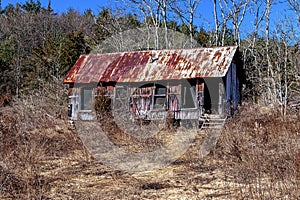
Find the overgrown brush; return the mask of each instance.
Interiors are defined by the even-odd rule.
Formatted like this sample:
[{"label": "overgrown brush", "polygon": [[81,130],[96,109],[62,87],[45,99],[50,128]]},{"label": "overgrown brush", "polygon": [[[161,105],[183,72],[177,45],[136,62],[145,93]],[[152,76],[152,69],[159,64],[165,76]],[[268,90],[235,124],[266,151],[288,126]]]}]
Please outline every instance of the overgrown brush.
[{"label": "overgrown brush", "polygon": [[223,165],[222,167],[227,174],[226,178],[236,183],[238,198],[245,199],[272,199],[276,198],[287,199],[295,199],[300,198],[299,187],[299,177],[300,129],[300,114],[290,114],[283,116],[278,108],[274,107],[262,107],[252,104],[245,104],[241,110],[240,115],[229,120],[219,139],[218,145],[215,151],[215,156],[220,159]]},{"label": "overgrown brush", "polygon": [[1,94],[0,95],[0,107],[9,105],[11,103],[12,99],[12,97],[10,93],[9,92],[5,92]]},{"label": "overgrown brush", "polygon": [[[189,192],[208,184],[205,178],[199,180],[199,172],[219,170],[218,176],[223,176],[223,182],[229,186],[221,189],[220,193],[225,193],[226,199],[299,199],[300,161],[299,139],[300,135],[300,113],[289,113],[284,117],[278,108],[263,107],[253,104],[244,104],[242,108],[240,114],[228,120],[215,148],[214,152],[202,161],[198,158],[197,149],[203,136],[199,135],[199,144],[193,144],[191,150],[187,151],[184,158],[173,163],[174,166],[181,165],[185,171],[180,174],[175,173],[166,182],[148,182],[149,178],[139,182],[133,177],[126,175],[126,183],[135,182],[131,186],[130,194],[138,195],[143,192],[150,195],[152,190],[156,190],[162,193],[169,187],[180,188],[183,184]],[[105,171],[101,171],[103,165],[98,169],[91,165],[89,170],[96,174],[94,182],[95,187],[91,188],[86,182],[71,180],[74,175],[90,181],[91,172],[81,172],[86,169],[83,155],[75,165],[61,164],[44,164],[58,158],[74,159],[75,155],[86,152],[75,131],[67,129],[66,106],[62,104],[49,104],[49,98],[36,98],[28,95],[27,99],[15,100],[11,106],[0,107],[0,198],[21,199],[42,199],[59,195],[66,196],[81,194],[76,184],[86,184],[86,191],[92,190],[96,193],[82,192],[82,196],[87,198],[94,195],[104,194],[104,191],[113,190],[115,195],[126,193],[128,184],[121,184],[120,188],[116,189],[113,183],[125,181],[118,176],[112,180],[105,178],[100,178]],[[115,144],[134,152],[148,151],[159,147],[160,142],[169,142],[162,140],[171,134],[173,130],[163,131],[161,137],[142,140],[124,133],[114,121],[111,111],[107,110],[98,116],[101,124],[111,140]],[[50,172],[57,165],[63,165],[61,170],[55,174],[46,176],[44,172]],[[104,98],[99,110],[108,108],[104,105],[108,102]],[[65,193],[68,188],[63,186],[68,183],[73,189]],[[112,174],[117,173],[112,170]]]},{"label": "overgrown brush", "polygon": [[[83,148],[81,142],[72,131],[67,129],[67,119],[61,115],[62,111],[67,110],[61,108],[59,104],[54,105],[49,103],[49,99],[37,98],[33,96],[29,96],[25,99],[15,99],[12,106],[0,107],[0,194],[0,198],[27,199],[43,199],[50,189],[51,179],[42,175],[43,168],[45,168],[43,162],[50,158],[67,155],[77,149]],[[51,112],[47,111],[52,108]]]}]

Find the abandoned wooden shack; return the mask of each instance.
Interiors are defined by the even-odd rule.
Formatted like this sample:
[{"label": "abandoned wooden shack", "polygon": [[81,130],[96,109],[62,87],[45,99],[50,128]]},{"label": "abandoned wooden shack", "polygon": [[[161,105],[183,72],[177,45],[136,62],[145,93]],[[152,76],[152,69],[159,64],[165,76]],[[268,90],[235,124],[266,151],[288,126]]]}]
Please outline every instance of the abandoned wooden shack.
[{"label": "abandoned wooden shack", "polygon": [[95,97],[103,94],[109,97],[115,106],[123,105],[124,108],[131,113],[132,118],[136,119],[153,120],[160,120],[171,116],[175,119],[181,120],[186,119],[201,120],[208,116],[216,116],[221,119],[226,118],[241,102],[241,84],[240,77],[242,66],[239,65],[238,46],[227,46],[225,47],[210,47],[191,49],[153,50],[140,51],[103,54],[95,54],[81,55],[64,79],[64,83],[69,85],[69,113],[70,120],[91,120],[95,119],[95,111],[93,108]]}]

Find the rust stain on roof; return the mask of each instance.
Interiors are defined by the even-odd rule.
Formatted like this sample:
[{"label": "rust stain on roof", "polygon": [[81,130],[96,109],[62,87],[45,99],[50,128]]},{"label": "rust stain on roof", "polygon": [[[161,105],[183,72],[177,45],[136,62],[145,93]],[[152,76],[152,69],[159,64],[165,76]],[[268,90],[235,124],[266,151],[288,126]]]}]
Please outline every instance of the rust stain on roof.
[{"label": "rust stain on roof", "polygon": [[215,47],[191,49],[156,50],[152,50],[135,52],[128,52],[104,54],[89,54],[80,56],[77,61],[66,76],[63,82],[68,84],[73,83],[110,82],[139,82],[165,80],[171,80],[208,77],[224,77],[232,61],[238,46],[229,46],[227,47]]}]

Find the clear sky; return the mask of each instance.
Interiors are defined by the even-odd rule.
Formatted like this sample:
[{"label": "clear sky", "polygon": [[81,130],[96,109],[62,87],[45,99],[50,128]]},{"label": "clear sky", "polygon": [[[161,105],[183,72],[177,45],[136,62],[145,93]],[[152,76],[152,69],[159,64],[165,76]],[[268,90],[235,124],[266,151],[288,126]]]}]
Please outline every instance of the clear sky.
[{"label": "clear sky", "polygon": [[[51,5],[55,12],[60,13],[67,11],[70,8],[83,12],[87,9],[91,9],[96,13],[101,10],[102,7],[110,7],[115,4],[118,4],[118,0],[51,0]],[[213,16],[212,14],[213,10],[213,6],[211,0],[202,0],[198,8],[200,9],[203,14],[201,15],[211,15],[212,18]],[[26,0],[2,0],[2,8],[4,9],[8,4],[12,4],[14,5],[18,2],[22,4],[26,2]],[[41,0],[41,2],[42,6],[46,7],[48,4],[49,0]]]},{"label": "clear sky", "polygon": [[[96,15],[103,7],[115,7],[112,5],[118,4],[118,0],[51,0],[51,5],[55,13],[61,13],[66,12],[70,7],[83,13],[87,9],[92,9]],[[210,30],[214,28],[213,5],[211,0],[202,0],[198,8],[198,13],[195,18],[195,25],[199,27],[204,27]],[[278,3],[272,6],[271,15],[271,26],[275,27],[275,24],[282,20],[286,19],[286,17],[290,15],[294,15],[294,13],[288,9],[286,1],[277,0],[279,1],[274,2],[284,2],[282,3]],[[241,33],[244,37],[253,30],[253,25],[252,27],[253,16],[247,15],[241,27]],[[4,8],[9,4],[15,5],[17,2],[24,3],[27,1],[25,0],[2,0],[2,8]],[[42,6],[47,7],[49,0],[41,0]],[[120,2],[123,0],[119,0]]]},{"label": "clear sky", "polygon": [[[70,8],[72,8],[81,12],[83,12],[88,9],[93,9],[94,13],[98,13],[103,7],[111,7],[116,4],[118,4],[118,0],[51,0],[51,6],[54,10],[54,12],[58,13],[62,13],[66,11]],[[201,17],[200,17],[199,13],[195,18],[195,21],[197,26],[202,26],[207,27],[212,25],[213,23],[213,6],[211,0],[202,0],[198,8],[201,13]],[[18,2],[22,4],[23,4],[27,1],[25,0],[2,0],[2,8],[4,9],[8,4],[12,4],[14,5]],[[41,3],[43,7],[47,7],[49,0],[41,0]],[[200,23],[200,18],[201,18],[201,22]]]},{"label": "clear sky", "polygon": [[[95,11],[100,10],[101,10],[101,7],[110,5],[109,4],[109,1],[105,0],[51,0],[51,5],[55,12],[61,13],[66,11],[70,8],[74,8],[75,10],[84,11],[89,8],[90,8]],[[9,4],[13,4],[14,6],[17,2],[21,3],[25,3],[27,1],[25,0],[2,0],[2,8],[4,8]],[[49,0],[41,0],[41,2],[42,6],[46,7],[48,4]]]}]

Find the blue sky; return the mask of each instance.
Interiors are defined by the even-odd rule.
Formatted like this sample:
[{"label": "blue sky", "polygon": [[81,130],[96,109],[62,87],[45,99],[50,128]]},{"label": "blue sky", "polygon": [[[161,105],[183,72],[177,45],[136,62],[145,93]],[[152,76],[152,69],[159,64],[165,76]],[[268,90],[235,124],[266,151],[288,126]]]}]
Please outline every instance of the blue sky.
[{"label": "blue sky", "polygon": [[[117,4],[118,0],[51,0],[52,7],[56,13],[62,13],[66,11],[70,8],[83,12],[90,7],[94,12],[94,13],[98,13],[103,7],[110,7]],[[198,8],[199,9],[198,13],[202,13],[196,16],[195,20],[195,24],[199,27],[203,27],[210,30],[214,28],[213,9],[213,5],[211,0],[202,0]],[[271,14],[271,26],[272,26],[282,20],[289,15],[294,15],[293,11],[289,11],[286,3],[283,3],[272,6]],[[241,32],[243,38],[247,33],[251,32],[253,28],[252,23],[253,18],[249,14],[245,19],[241,27]],[[27,1],[25,0],[2,0],[2,8],[4,8],[9,4],[16,4],[17,2],[24,3]],[[49,0],[41,0],[42,6],[46,7]]]},{"label": "blue sky", "polygon": [[[51,0],[51,4],[54,9],[55,12],[61,13],[66,11],[70,8],[75,8],[73,9],[83,11],[85,10],[89,8],[90,8],[95,11],[100,10],[101,10],[101,7],[106,6],[110,5],[109,4],[107,0]],[[9,4],[16,4],[17,2],[21,3],[25,3],[27,1],[25,0],[2,0],[2,8],[4,8]],[[47,6],[49,1],[47,0],[41,0],[41,2],[42,6],[46,7]]]},{"label": "blue sky", "polygon": [[[101,10],[102,7],[110,7],[115,4],[117,4],[118,0],[51,0],[51,5],[55,12],[60,13],[67,11],[70,8],[83,12],[87,9],[90,8],[96,13]],[[212,18],[213,16],[212,14],[213,10],[213,6],[211,2],[211,0],[202,0],[199,7],[203,13],[202,15],[206,15],[204,16],[211,15]],[[12,4],[14,5],[18,2],[22,4],[26,2],[26,0],[2,0],[2,8],[5,8],[8,4]],[[46,7],[48,4],[49,0],[41,0],[41,2],[42,6]]]},{"label": "blue sky", "polygon": [[[83,12],[87,9],[91,8],[94,12],[95,13],[99,12],[103,7],[111,7],[115,4],[117,4],[118,0],[51,0],[51,5],[54,10],[54,12],[58,13],[62,13],[66,11],[70,8],[72,8],[81,12]],[[200,20],[200,16],[196,17],[195,20],[198,26],[205,26],[205,28],[208,24],[206,23],[213,23],[213,6],[211,2],[211,0],[202,0],[199,6],[199,7],[201,14],[201,22]],[[4,9],[8,4],[12,4],[14,5],[18,2],[22,4],[26,2],[26,0],[2,0],[2,8]],[[46,7],[48,4],[49,0],[41,0],[41,2],[42,6]]]}]

